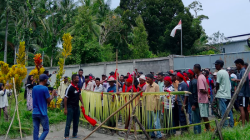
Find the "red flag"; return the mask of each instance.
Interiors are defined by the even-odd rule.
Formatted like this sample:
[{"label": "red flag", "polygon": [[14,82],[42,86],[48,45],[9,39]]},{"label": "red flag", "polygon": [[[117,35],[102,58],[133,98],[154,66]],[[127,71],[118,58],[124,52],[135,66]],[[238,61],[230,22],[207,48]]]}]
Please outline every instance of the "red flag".
[{"label": "red flag", "polygon": [[82,111],[83,114],[85,119],[93,126],[95,126],[97,122],[95,122],[97,121],[93,119],[85,114],[85,110],[83,106],[81,107]]},{"label": "red flag", "polygon": [[119,78],[119,73],[117,72],[118,68],[117,70],[116,68],[115,73],[114,75],[115,81],[118,76]]}]

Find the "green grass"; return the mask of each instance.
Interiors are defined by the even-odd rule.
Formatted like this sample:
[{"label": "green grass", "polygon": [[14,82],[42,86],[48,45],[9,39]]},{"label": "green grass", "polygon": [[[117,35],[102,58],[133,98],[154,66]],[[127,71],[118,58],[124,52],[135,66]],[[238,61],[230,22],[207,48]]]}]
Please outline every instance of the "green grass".
[{"label": "green grass", "polygon": [[[222,129],[222,133],[224,140],[249,140],[250,138],[250,123],[245,125],[245,127],[242,127],[241,122],[238,125],[233,128],[230,128],[230,127]],[[194,134],[193,129],[193,127],[190,127],[189,132],[179,136],[171,137],[170,140],[211,140],[211,136],[213,135],[213,132],[205,132],[205,127],[206,126],[202,125],[202,133],[200,134]],[[210,123],[211,127],[214,128],[215,128],[215,123]],[[217,137],[214,139],[219,140],[219,138]]]},{"label": "green grass", "polygon": [[[250,138],[250,124],[249,124],[244,127],[241,127],[240,125],[233,128],[226,128],[222,130],[222,133],[224,140],[249,140]],[[190,133],[186,133],[180,136],[172,137],[171,136],[170,140],[210,140],[213,133],[214,132],[204,132],[204,131],[200,134],[194,134],[192,130],[192,128]],[[217,136],[215,139],[219,139]]]},{"label": "green grass", "polygon": [[[26,128],[22,130],[23,135],[32,135],[33,131],[32,112],[28,111],[27,110],[26,104],[26,100],[23,99],[24,95],[23,91],[19,96],[18,98],[19,104],[18,109],[19,107],[19,112],[21,124],[21,128]],[[55,109],[51,110],[48,110],[49,124],[55,124],[57,123],[66,121],[66,117],[60,109]],[[0,121],[0,136],[2,135],[6,135],[8,128],[14,113],[15,107],[15,101],[13,98],[11,102],[8,103],[12,105],[11,106],[10,121],[5,121],[3,114],[3,111]],[[12,125],[8,135],[11,138],[16,138],[20,137],[19,122],[16,114]]]}]

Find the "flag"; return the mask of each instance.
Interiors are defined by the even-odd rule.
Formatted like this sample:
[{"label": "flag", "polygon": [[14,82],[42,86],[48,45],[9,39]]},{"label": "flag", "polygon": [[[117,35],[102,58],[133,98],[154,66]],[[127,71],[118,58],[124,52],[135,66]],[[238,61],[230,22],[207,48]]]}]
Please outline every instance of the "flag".
[{"label": "flag", "polygon": [[117,71],[119,70],[117,69],[116,68],[115,73],[114,75],[115,81],[118,76],[119,78],[119,73]]},{"label": "flag", "polygon": [[84,118],[93,126],[95,126],[97,122],[95,122],[97,121],[93,119],[85,114],[85,110],[83,106],[81,107]]},{"label": "flag", "polygon": [[170,36],[174,37],[176,33],[176,30],[179,29],[181,30],[182,28],[182,24],[181,19],[178,24],[172,31],[170,35]]}]

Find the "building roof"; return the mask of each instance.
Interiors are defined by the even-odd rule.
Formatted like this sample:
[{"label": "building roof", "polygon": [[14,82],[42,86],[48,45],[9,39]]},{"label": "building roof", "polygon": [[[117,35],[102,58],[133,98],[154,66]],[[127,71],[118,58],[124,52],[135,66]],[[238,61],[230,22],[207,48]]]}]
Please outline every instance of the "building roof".
[{"label": "building roof", "polygon": [[231,43],[232,42],[245,41],[250,38],[250,33],[246,34],[244,34],[233,36],[231,36],[227,37]]}]

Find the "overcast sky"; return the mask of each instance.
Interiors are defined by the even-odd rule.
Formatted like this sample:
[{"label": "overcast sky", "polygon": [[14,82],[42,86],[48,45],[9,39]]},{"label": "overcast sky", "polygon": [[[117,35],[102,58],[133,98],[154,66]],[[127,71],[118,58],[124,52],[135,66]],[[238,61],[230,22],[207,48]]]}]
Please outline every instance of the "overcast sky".
[{"label": "overcast sky", "polygon": [[[225,34],[226,37],[231,36],[243,34],[250,33],[250,1],[248,0],[200,0],[203,6],[203,11],[197,14],[203,14],[209,17],[209,19],[207,20],[203,20],[202,25],[205,30],[206,34],[209,36],[218,31]],[[112,0],[111,3],[111,8],[114,9],[118,6],[119,6],[120,0]],[[195,0],[182,0],[185,6],[187,6]]]}]

